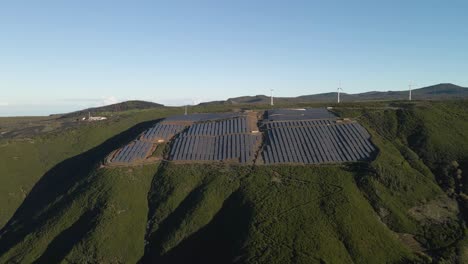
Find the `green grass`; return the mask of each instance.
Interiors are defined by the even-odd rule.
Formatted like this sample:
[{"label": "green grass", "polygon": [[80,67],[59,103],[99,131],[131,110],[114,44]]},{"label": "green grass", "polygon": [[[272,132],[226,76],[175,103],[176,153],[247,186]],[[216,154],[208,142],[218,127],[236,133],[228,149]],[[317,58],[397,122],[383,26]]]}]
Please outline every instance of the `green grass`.
[{"label": "green grass", "polygon": [[[10,247],[0,258],[0,263],[15,262],[24,262],[53,263],[62,261],[75,263],[88,261],[93,262],[134,263],[143,256],[144,239],[148,209],[147,202],[147,195],[157,164],[130,169],[99,169],[80,180],[72,188],[68,190],[66,196],[58,197],[54,203],[39,209],[33,208],[28,209],[26,213],[31,213],[31,218],[21,219],[12,225],[8,231],[15,230],[14,236],[8,233],[3,235],[0,250]],[[25,234],[18,242],[16,235]],[[36,225],[32,230],[30,225]],[[11,243],[15,240],[19,243]]]},{"label": "green grass", "polygon": [[136,263],[143,256],[144,242],[148,211],[147,196],[157,165],[128,169],[107,169],[98,177],[104,177],[102,185],[95,187],[105,191],[106,195],[104,205],[96,220],[95,226],[92,232],[88,233],[80,242],[76,244],[66,258],[67,261],[77,263],[87,259],[92,262]]},{"label": "green grass", "polygon": [[[139,123],[150,120],[154,120],[178,112],[173,109],[167,110],[150,110],[121,113],[111,120],[103,122],[89,123],[85,123],[81,126],[60,131],[56,131],[40,134],[35,137],[28,139],[0,140],[0,209],[0,228],[4,226],[22,202],[32,188],[41,177],[59,163],[89,150],[102,144],[108,139],[126,131]],[[119,146],[112,146],[109,152]],[[130,140],[136,135],[127,139]]]},{"label": "green grass", "polygon": [[246,193],[255,209],[256,220],[250,232],[250,243],[255,246],[250,248],[247,260],[252,263],[311,263],[315,262],[334,263],[395,263],[411,257],[409,253],[396,239],[390,230],[380,222],[372,208],[355,184],[353,170],[346,167],[334,166],[315,166],[294,167],[276,166],[274,167],[262,167],[254,171],[250,177]]},{"label": "green grass", "polygon": [[399,105],[398,109],[353,109],[349,112],[346,108],[336,110],[343,116],[354,116],[370,130],[374,141],[380,149],[380,154],[370,166],[374,172],[372,177],[364,177],[360,183],[361,187],[377,211],[383,209],[390,212],[383,220],[394,230],[407,233],[415,234],[417,239],[425,246],[430,249],[443,250],[457,241],[463,233],[458,216],[454,215],[443,223],[435,221],[417,221],[409,215],[409,209],[442,199],[446,196],[436,183],[440,183],[445,190],[446,167],[455,160],[464,165],[468,159],[468,103],[462,102],[420,102]]},{"label": "green grass", "polygon": [[[466,239],[457,214],[440,208],[434,211],[450,215],[442,222],[418,218],[410,213],[415,208],[427,208],[448,197],[437,183],[440,164],[458,160],[465,169],[468,154],[468,106],[463,103],[431,103],[377,102],[362,104],[342,104],[334,110],[342,116],[357,118],[368,129],[379,152],[372,162],[336,165],[310,166],[249,166],[163,163],[129,168],[99,168],[100,163],[109,152],[133,139],[145,126],[135,124],[182,112],[181,108],[162,108],[114,113],[109,121],[84,124],[76,127],[41,133],[32,138],[0,141],[0,228],[11,218],[10,222],[0,233],[0,262],[79,263],[154,263],[398,263],[425,262],[397,238],[396,232],[413,234],[429,251],[437,262],[466,258]],[[249,106],[215,106],[194,106],[190,111],[203,112],[226,111]],[[155,154],[159,155],[168,149],[161,147]],[[256,105],[255,109],[265,109],[269,106]]]},{"label": "green grass", "polygon": [[236,258],[243,263],[311,263],[323,261],[327,263],[394,263],[414,258],[410,252],[397,240],[395,235],[381,222],[354,182],[355,174],[352,168],[337,166],[260,166],[251,171],[245,167],[234,167],[191,165],[168,165],[163,168],[155,178],[150,198],[151,217],[146,260],[180,263],[198,260],[207,263],[226,263]]}]

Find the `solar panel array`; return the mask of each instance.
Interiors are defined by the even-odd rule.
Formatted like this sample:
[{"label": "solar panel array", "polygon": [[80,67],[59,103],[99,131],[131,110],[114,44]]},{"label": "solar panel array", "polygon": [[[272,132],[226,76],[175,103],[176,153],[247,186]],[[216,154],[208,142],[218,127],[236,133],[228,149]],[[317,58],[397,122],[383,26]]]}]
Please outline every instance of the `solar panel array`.
[{"label": "solar panel array", "polygon": [[228,134],[230,135],[208,136],[204,136],[200,135],[196,136],[184,135],[176,139],[172,147],[170,155],[172,160],[185,161],[224,161],[231,160],[242,163],[247,163],[253,160],[257,148],[261,139],[261,135],[247,134]]},{"label": "solar panel array", "polygon": [[362,126],[355,122],[347,123],[338,123],[328,120],[314,120],[302,122],[292,121],[269,123],[265,123],[267,137],[262,154],[265,164],[290,163],[318,164],[323,163],[350,162],[368,160],[376,150],[370,140],[370,135]]},{"label": "solar panel array", "polygon": [[151,149],[153,145],[151,142],[143,141],[139,141],[139,140],[131,143],[122,148],[114,157],[111,161],[113,163],[130,163],[142,160],[144,160],[148,154],[148,153]]},{"label": "solar panel array", "polygon": [[146,158],[153,145],[152,143],[160,140],[169,141],[177,134],[181,132],[190,124],[196,122],[203,122],[217,120],[223,120],[222,122],[208,123],[200,123],[194,125],[191,131],[196,131],[202,135],[207,134],[219,134],[218,128],[219,129],[226,132],[231,131],[234,133],[236,129],[233,127],[237,126],[242,128],[246,128],[246,121],[238,118],[233,120],[232,118],[243,116],[244,118],[246,114],[236,113],[204,113],[200,114],[182,115],[169,117],[158,123],[143,133],[139,140],[129,144],[120,150],[110,161],[112,163],[129,164]]},{"label": "solar panel array", "polygon": [[278,109],[270,110],[266,111],[266,119],[269,121],[277,121],[296,120],[319,119],[333,119],[337,117],[335,115],[324,108],[309,108],[307,109]]},{"label": "solar panel array", "polygon": [[324,126],[329,125],[336,124],[336,120],[326,119],[319,119],[315,120],[309,120],[291,121],[283,122],[285,121],[279,122],[265,122],[264,125],[267,129],[276,128],[280,128],[285,126],[294,127],[320,126],[320,125]]},{"label": "solar panel array", "polygon": [[142,139],[151,141],[164,140],[166,141],[170,139],[176,134],[180,132],[185,129],[186,125],[176,124],[169,124],[162,122],[163,123],[158,123],[151,128],[144,132],[141,138]]},{"label": "solar panel array", "polygon": [[251,162],[260,143],[262,138],[260,134],[251,134],[248,125],[248,120],[247,116],[209,122],[195,123],[177,137],[172,146],[170,154],[170,159],[178,161],[225,161],[230,160],[245,163]]},{"label": "solar panel array", "polygon": [[[297,163],[310,164],[364,161],[372,157],[376,150],[370,139],[370,135],[362,126],[355,122],[338,122],[335,115],[323,109],[306,109],[302,110],[286,109],[271,110],[267,111],[261,127],[265,135],[265,140],[261,155],[265,164]],[[116,153],[110,162],[120,164],[127,164],[144,160],[149,155],[154,143],[159,140],[170,141],[175,135],[179,135],[173,140],[169,156],[169,160],[180,161],[233,161],[245,164],[253,162],[256,152],[262,141],[262,133],[252,133],[259,129],[250,115],[238,113],[217,113],[213,114],[196,114],[170,117],[152,127],[141,135],[140,139],[129,144]]]},{"label": "solar panel array", "polygon": [[228,119],[216,122],[210,122],[196,123],[189,127],[187,134],[192,136],[195,135],[220,136],[221,135],[239,133],[246,133],[250,132],[248,126],[248,120],[245,118],[234,118],[232,119]]}]

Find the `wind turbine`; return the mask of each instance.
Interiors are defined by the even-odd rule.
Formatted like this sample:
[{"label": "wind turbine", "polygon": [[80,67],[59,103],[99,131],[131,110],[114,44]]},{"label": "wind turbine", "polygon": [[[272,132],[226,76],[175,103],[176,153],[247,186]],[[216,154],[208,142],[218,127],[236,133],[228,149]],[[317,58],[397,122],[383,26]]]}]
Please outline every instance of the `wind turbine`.
[{"label": "wind turbine", "polygon": [[274,104],[273,97],[273,93],[274,89],[270,89],[271,95],[270,100],[271,98],[270,103],[270,105],[273,106]]},{"label": "wind turbine", "polygon": [[341,82],[340,80],[339,87],[337,89],[337,103],[340,103],[340,92],[344,91],[343,90],[341,87]]}]

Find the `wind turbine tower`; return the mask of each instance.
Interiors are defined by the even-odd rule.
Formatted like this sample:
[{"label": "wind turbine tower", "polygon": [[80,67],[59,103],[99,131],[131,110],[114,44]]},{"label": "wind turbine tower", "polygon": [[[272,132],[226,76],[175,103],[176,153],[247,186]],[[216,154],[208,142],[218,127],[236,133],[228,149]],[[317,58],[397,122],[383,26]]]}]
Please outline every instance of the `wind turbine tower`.
[{"label": "wind turbine tower", "polygon": [[270,105],[273,106],[274,105],[273,94],[274,89],[270,89],[271,95],[270,100],[271,98],[270,103]]},{"label": "wind turbine tower", "polygon": [[337,103],[340,103],[340,94],[343,90],[341,87],[341,82],[340,80],[339,86],[337,90]]}]

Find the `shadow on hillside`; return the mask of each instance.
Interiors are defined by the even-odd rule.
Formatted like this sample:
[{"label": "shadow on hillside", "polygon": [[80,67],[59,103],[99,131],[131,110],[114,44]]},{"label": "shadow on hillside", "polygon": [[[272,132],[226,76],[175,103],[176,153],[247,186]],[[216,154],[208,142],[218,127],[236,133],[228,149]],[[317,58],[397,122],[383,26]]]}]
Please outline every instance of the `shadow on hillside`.
[{"label": "shadow on hillside", "polygon": [[[466,159],[460,161],[460,168],[462,171],[462,187],[460,188],[462,193],[467,194],[468,194],[468,159]],[[468,201],[462,200],[464,199],[459,199],[461,217],[465,222],[468,222]]]},{"label": "shadow on hillside", "polygon": [[95,220],[99,213],[98,207],[84,213],[75,223],[55,237],[44,252],[39,259],[38,259],[33,263],[38,264],[59,263],[63,260],[72,249],[74,245],[84,238],[89,231],[93,228],[95,224]]},{"label": "shadow on hillside", "polygon": [[174,211],[165,219],[159,225],[157,230],[149,239],[154,246],[151,251],[160,253],[163,251],[163,247],[156,248],[157,246],[161,246],[164,242],[168,240],[170,237],[185,220],[186,222],[185,216],[199,203],[203,196],[203,192],[207,185],[201,184],[189,193],[186,197]]},{"label": "shadow on hillside", "polygon": [[[165,254],[161,255],[160,249],[162,248],[158,241],[151,241],[145,251],[145,255],[140,261],[140,263],[203,263],[207,264],[214,263],[225,263],[242,262],[243,249],[243,244],[247,237],[249,228],[252,218],[253,211],[248,205],[244,203],[241,193],[237,191],[230,195],[225,201],[222,208],[214,217],[211,222],[184,240],[182,242]],[[171,219],[178,221],[183,221],[183,219]]]},{"label": "shadow on hillside", "polygon": [[[24,201],[9,221],[0,232],[0,256],[20,242],[29,234],[37,230],[46,224],[48,220],[60,213],[61,209],[67,206],[74,198],[78,194],[84,191],[89,184],[86,179],[91,172],[99,167],[101,161],[112,151],[135,139],[138,135],[160,120],[154,120],[141,123],[107,140],[100,145],[81,154],[63,161],[44,174],[32,189]],[[64,231],[55,242],[66,243],[72,240],[75,234]],[[49,255],[53,253],[49,248],[45,254]],[[87,225],[83,223],[78,223],[79,226]],[[64,252],[56,252],[61,255]],[[68,233],[71,236],[64,236]],[[83,219],[89,219],[88,216]],[[69,190],[73,190],[72,194]]]}]

